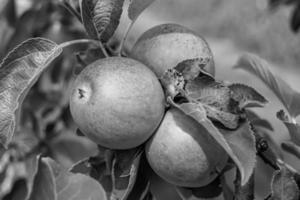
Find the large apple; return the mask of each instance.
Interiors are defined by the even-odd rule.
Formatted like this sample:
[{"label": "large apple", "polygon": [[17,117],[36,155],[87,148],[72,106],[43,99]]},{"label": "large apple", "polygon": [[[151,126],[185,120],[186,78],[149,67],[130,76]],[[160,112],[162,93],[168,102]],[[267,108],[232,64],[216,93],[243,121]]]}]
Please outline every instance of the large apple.
[{"label": "large apple", "polygon": [[146,155],[150,165],[155,172],[169,183],[179,186],[186,187],[201,187],[206,185],[213,181],[217,177],[219,172],[224,168],[229,157],[225,151],[203,127],[192,118],[186,115],[180,110],[172,107],[166,114],[158,129],[151,139],[146,144]]},{"label": "large apple", "polygon": [[70,100],[70,109],[74,120],[84,134],[99,145],[112,149],[127,149],[135,147],[146,141],[153,133],[159,124],[164,114],[165,106],[164,94],[161,86],[157,78],[153,72],[143,64],[130,58],[110,57],[111,58],[100,59],[87,66],[77,77],[73,85]]},{"label": "large apple", "polygon": [[216,74],[215,73],[215,68],[212,53],[208,44],[204,39],[194,32],[183,26],[176,24],[163,24],[154,27],[145,32],[138,40],[133,47],[131,51],[131,57],[138,60],[142,62],[148,66],[155,72],[158,77],[161,77],[166,70],[175,67],[179,63],[185,60],[194,59],[205,59],[209,60],[208,64],[203,68],[212,75]]}]

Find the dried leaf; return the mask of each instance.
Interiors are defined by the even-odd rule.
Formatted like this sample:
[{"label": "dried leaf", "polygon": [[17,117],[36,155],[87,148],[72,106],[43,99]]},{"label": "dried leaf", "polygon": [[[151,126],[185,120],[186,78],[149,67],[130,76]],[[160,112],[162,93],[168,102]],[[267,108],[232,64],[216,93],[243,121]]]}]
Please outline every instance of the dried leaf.
[{"label": "dried leaf", "polygon": [[231,90],[227,87],[216,81],[210,76],[205,75],[203,76],[199,76],[192,80],[187,82],[185,86],[186,96],[190,101],[196,101],[202,104],[206,110],[207,116],[213,120],[221,122],[224,126],[228,128],[233,129],[237,128],[240,117],[236,112],[237,103],[231,97]]},{"label": "dried leaf", "polygon": [[236,68],[240,68],[245,70],[253,74],[258,77],[273,91],[283,104],[286,108],[291,116],[293,117],[297,117],[300,113],[300,103],[299,105],[300,97],[300,93],[296,91],[292,88],[283,80],[279,77],[273,74],[268,63],[264,60],[255,55],[251,54],[245,54],[240,58],[235,67]]},{"label": "dried leaf", "polygon": [[232,98],[238,102],[239,102],[239,106],[241,109],[251,107],[263,107],[268,101],[260,94],[253,88],[249,86],[241,84],[232,84],[228,86],[232,92]]},{"label": "dried leaf", "polygon": [[104,42],[108,41],[115,31],[119,24],[120,17],[121,17],[124,0],[81,0],[81,14],[83,23],[87,32],[91,38],[95,39],[100,40]]},{"label": "dried leaf", "polygon": [[53,42],[42,38],[33,38],[35,39],[30,39],[24,42],[11,51],[8,55],[2,62],[0,68],[0,111],[1,109],[0,118],[0,143],[7,145],[11,140],[18,122],[18,113],[24,98],[29,90],[52,60],[54,60],[63,50]]},{"label": "dried leaf", "polygon": [[156,0],[130,0],[130,4],[128,8],[128,15],[129,19],[132,19],[130,20],[135,21],[141,13],[155,1]]}]

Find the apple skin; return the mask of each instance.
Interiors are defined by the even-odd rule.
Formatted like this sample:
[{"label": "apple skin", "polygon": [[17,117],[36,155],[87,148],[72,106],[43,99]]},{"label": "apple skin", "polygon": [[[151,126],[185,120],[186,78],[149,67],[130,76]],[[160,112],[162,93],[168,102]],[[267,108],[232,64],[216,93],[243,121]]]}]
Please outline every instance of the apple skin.
[{"label": "apple skin", "polygon": [[172,108],[167,111],[164,118],[156,132],[146,144],[146,153],[147,159],[150,165],[155,172],[166,181],[177,186],[188,187],[201,187],[206,185],[213,181],[218,175],[218,171],[220,172],[225,166],[227,164],[228,156],[225,151],[203,127],[192,118],[184,114],[183,112],[176,108]]},{"label": "apple skin", "polygon": [[205,39],[195,33],[187,28],[183,26],[176,24],[161,24],[150,29],[144,33],[142,35],[137,41],[133,47],[130,54],[131,57],[142,62],[153,70],[159,78],[161,77],[166,70],[175,67],[179,63],[185,60],[198,58],[203,59],[209,58],[209,63],[203,69],[214,76],[215,74],[215,69],[212,52],[208,44]]},{"label": "apple skin", "polygon": [[163,90],[157,78],[153,72],[143,64],[130,58],[110,57],[111,58],[100,59],[92,63],[82,70],[73,83],[70,99],[70,107],[71,115],[81,131],[89,138],[96,143],[104,147],[112,149],[127,149],[135,147],[145,142],[153,133],[158,126],[163,117],[165,110],[165,99]]}]

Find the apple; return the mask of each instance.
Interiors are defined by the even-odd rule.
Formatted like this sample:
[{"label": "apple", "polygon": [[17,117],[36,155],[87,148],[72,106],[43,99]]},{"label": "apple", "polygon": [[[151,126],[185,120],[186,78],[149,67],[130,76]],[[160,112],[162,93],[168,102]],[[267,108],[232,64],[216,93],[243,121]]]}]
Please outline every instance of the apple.
[{"label": "apple", "polygon": [[176,108],[172,108],[166,112],[165,116],[156,132],[146,144],[145,150],[147,159],[150,165],[155,172],[166,181],[177,186],[188,187],[201,187],[207,185],[214,180],[225,166],[227,164],[228,156],[225,151],[206,130],[206,129],[192,118]]},{"label": "apple", "polygon": [[133,58],[142,62],[153,70],[159,78],[161,77],[166,70],[174,67],[181,62],[185,60],[194,59],[207,59],[209,60],[208,64],[204,67],[204,70],[214,76],[215,72],[215,69],[212,52],[206,40],[191,30],[183,26],[176,24],[161,24],[150,29],[144,33],[142,35],[137,41],[134,45],[131,51],[130,56]]},{"label": "apple", "polygon": [[153,72],[143,64],[135,60],[129,58],[115,57],[100,59],[92,63],[82,70],[73,83],[70,99],[70,109],[72,117],[79,128],[86,136],[99,145],[112,149],[127,149],[135,147],[145,142],[153,133],[162,119],[165,111],[165,99],[163,90],[157,78]]}]

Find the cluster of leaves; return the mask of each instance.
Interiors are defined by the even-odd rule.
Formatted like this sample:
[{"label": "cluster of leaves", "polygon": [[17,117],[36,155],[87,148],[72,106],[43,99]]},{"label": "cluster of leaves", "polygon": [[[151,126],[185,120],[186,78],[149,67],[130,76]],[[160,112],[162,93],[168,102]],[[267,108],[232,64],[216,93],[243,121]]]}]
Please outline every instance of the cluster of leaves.
[{"label": "cluster of leaves", "polygon": [[[116,46],[112,37],[119,24],[125,0],[65,0],[44,2],[33,0],[29,9],[17,15],[15,1],[11,0],[6,2],[3,26],[6,33],[1,33],[3,59],[0,66],[0,156],[0,199],[59,199],[134,199],[149,200],[155,198],[151,186],[151,177],[155,176],[145,158],[142,145],[134,149],[118,151],[97,147],[83,137],[70,118],[68,107],[68,95],[65,91],[76,74],[94,60],[110,56],[126,56],[124,43],[131,28],[141,12],[153,2],[153,0],[129,0],[128,17],[131,21],[124,36]],[[275,172],[271,184],[272,192],[269,197],[273,199],[299,200],[300,176],[296,170],[284,163],[275,151],[268,144],[266,137],[266,130],[273,131],[271,124],[256,115],[250,108],[264,106],[268,101],[253,88],[242,84],[230,84],[219,81],[202,70],[209,60],[194,59],[183,61],[166,72],[160,80],[165,89],[167,100],[170,105],[178,108],[201,124],[227,152],[231,159],[218,178],[203,188],[187,188],[175,187],[181,199],[212,199],[220,197],[226,199],[254,199],[254,174],[257,155],[274,168]],[[278,118],[285,124],[291,135],[291,141],[281,144],[284,150],[300,158],[300,129],[295,119],[300,114],[299,94],[269,70],[266,62],[254,55],[244,55],[238,62],[236,67],[245,69],[261,78],[274,92],[282,102],[286,110],[287,114],[282,110],[278,112]],[[234,189],[228,184],[224,174],[236,168],[236,179]],[[61,27],[58,38],[31,38],[36,36],[52,36],[57,27]],[[78,49],[64,50],[72,44],[81,44]],[[75,16],[68,15],[65,8]],[[28,38],[29,39],[17,46],[15,45]],[[46,19],[36,23],[35,19]],[[98,154],[90,157],[92,151]],[[69,55],[76,51],[75,57]],[[62,36],[71,41],[65,41]]]},{"label": "cluster of leaves", "polygon": [[291,13],[290,22],[290,26],[293,32],[298,32],[300,27],[300,2],[297,0],[269,0],[269,4],[271,8],[271,9],[275,9],[282,5],[288,6],[292,6],[293,8],[292,12]]}]

